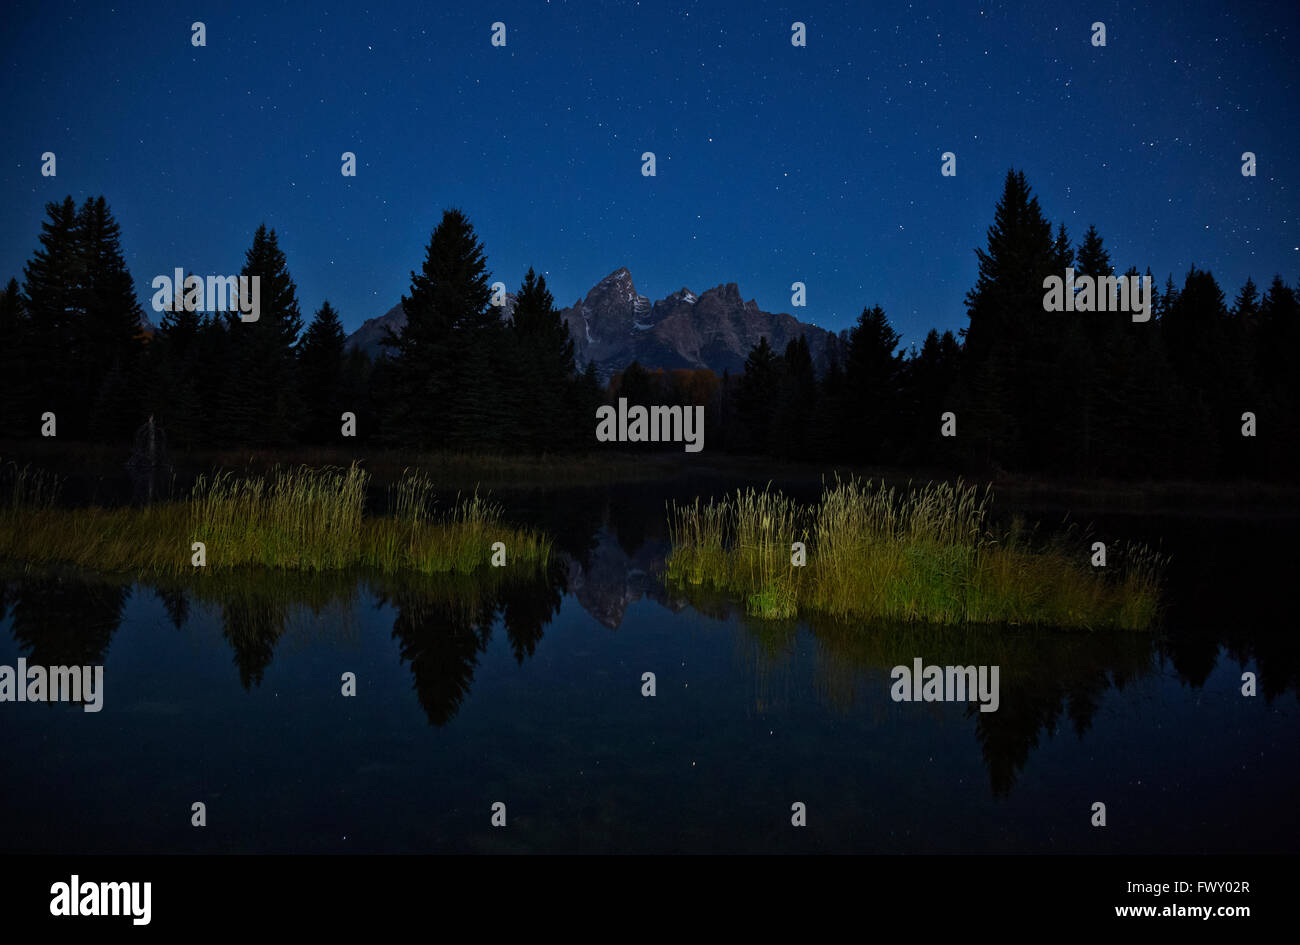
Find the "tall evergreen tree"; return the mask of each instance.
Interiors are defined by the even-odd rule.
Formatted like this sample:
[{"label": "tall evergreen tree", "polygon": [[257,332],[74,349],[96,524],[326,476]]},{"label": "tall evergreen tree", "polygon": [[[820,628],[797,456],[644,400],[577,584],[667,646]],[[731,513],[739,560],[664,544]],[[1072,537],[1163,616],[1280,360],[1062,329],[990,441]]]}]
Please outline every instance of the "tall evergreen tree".
[{"label": "tall evergreen tree", "polygon": [[1233,370],[1226,299],[1213,274],[1193,265],[1161,323],[1162,336],[1181,389],[1187,399],[1180,412],[1189,425],[1182,438],[1190,447],[1183,461],[1190,473],[1198,476],[1214,474],[1220,467],[1223,446],[1231,423],[1231,433],[1236,436],[1240,421],[1232,425],[1232,408],[1228,401],[1228,392],[1236,383]]},{"label": "tall evergreen tree", "polygon": [[575,382],[574,344],[567,326],[562,320],[543,276],[539,277],[530,266],[519,291],[510,324],[515,355],[518,367],[513,412],[520,426],[520,443],[534,450],[556,449],[574,444],[578,418],[572,414],[568,389]]},{"label": "tall evergreen tree", "polygon": [[204,317],[182,305],[174,305],[166,310],[148,347],[149,371],[148,410],[165,431],[172,445],[191,448],[202,445],[210,432],[211,415],[208,396],[216,392],[201,387],[204,370],[203,360],[216,354],[203,343],[208,331]]},{"label": "tall evergreen tree", "polygon": [[1068,362],[1061,319],[1044,318],[1043,281],[1047,275],[1065,275],[1054,271],[1060,255],[1048,223],[1022,172],[1009,171],[987,235],[987,248],[976,250],[979,278],[966,297],[969,326],[964,330],[965,350],[959,414],[965,421],[962,439],[984,463],[1023,464],[1031,457],[1051,456],[1059,436],[1061,398],[1068,398],[1069,389],[1062,389],[1061,370]]},{"label": "tall evergreen tree", "polygon": [[5,393],[0,398],[0,436],[19,438],[29,437],[36,431],[39,412],[34,410],[34,379],[29,369],[33,354],[30,339],[30,325],[25,311],[21,288],[16,279],[11,279],[0,296],[0,378],[4,379]]},{"label": "tall evergreen tree", "polygon": [[[1109,295],[1096,285],[1093,311],[1080,312],[1062,319],[1069,345],[1075,349],[1064,361],[1060,380],[1071,394],[1063,407],[1070,408],[1058,430],[1073,442],[1064,445],[1056,451],[1058,459],[1067,460],[1078,470],[1096,473],[1107,463],[1113,461],[1117,425],[1126,422],[1122,410],[1126,395],[1124,388],[1131,379],[1124,368],[1127,363],[1125,345],[1131,335],[1131,314],[1099,310],[1109,304]],[[1114,268],[1101,236],[1094,225],[1090,224],[1079,247],[1074,264],[1077,278],[1095,280],[1114,275]]]},{"label": "tall evergreen tree", "polygon": [[1254,360],[1266,405],[1262,412],[1257,412],[1261,426],[1266,424],[1274,428],[1268,431],[1267,441],[1271,446],[1268,458],[1271,469],[1294,471],[1300,464],[1300,372],[1295,369],[1295,354],[1300,348],[1300,305],[1295,290],[1284,283],[1280,276],[1275,276],[1260,304],[1259,324],[1254,347]]},{"label": "tall evergreen tree", "polygon": [[850,454],[855,460],[877,462],[890,460],[898,446],[899,414],[902,407],[902,381],[903,359],[898,347],[901,336],[890,325],[883,309],[878,305],[863,311],[849,334],[844,370],[846,398],[844,406],[854,431],[850,439]]},{"label": "tall evergreen tree", "polygon": [[1232,314],[1245,325],[1253,327],[1258,320],[1260,304],[1260,298],[1257,287],[1252,279],[1248,277],[1233,305]]},{"label": "tall evergreen tree", "polygon": [[344,410],[345,334],[338,313],[326,299],[298,343],[298,363],[300,387],[306,415],[304,432],[307,438],[316,443],[336,442],[341,426],[341,415]]},{"label": "tall evergreen tree", "polygon": [[378,419],[373,398],[375,365],[368,353],[359,346],[347,351],[344,356],[342,384],[340,401],[343,409],[355,413],[358,424],[356,434],[358,442],[365,442],[373,437],[378,427]]},{"label": "tall evergreen tree", "polygon": [[240,275],[259,278],[259,317],[257,321],[242,322],[237,311],[227,312],[223,317],[231,351],[228,377],[221,403],[222,433],[234,441],[263,446],[288,444],[294,440],[303,423],[303,406],[298,386],[295,347],[303,325],[295,286],[275,230],[259,225]]},{"label": "tall evergreen tree", "polygon": [[128,436],[139,421],[144,343],[141,331],[141,311],[120,245],[120,229],[103,197],[88,198],[78,211],[70,195],[63,202],[47,204],[48,220],[42,224],[41,246],[26,268],[23,306],[26,312],[27,375],[32,381],[29,392],[39,412],[55,412],[60,436],[77,440],[90,436],[111,441]]},{"label": "tall evergreen tree", "polygon": [[789,341],[785,350],[770,434],[769,452],[782,459],[802,459],[807,457],[808,425],[816,406],[817,385],[809,346],[805,335]]},{"label": "tall evergreen tree", "polygon": [[141,421],[139,414],[143,380],[144,339],[141,330],[142,312],[120,244],[120,229],[103,196],[87,199],[80,210],[78,230],[83,264],[82,304],[84,319],[81,374],[86,402],[90,405],[91,435],[101,440],[121,440],[129,438]]},{"label": "tall evergreen tree", "polygon": [[583,449],[590,448],[594,443],[595,418],[597,409],[605,402],[605,391],[600,381],[595,362],[590,360],[571,388],[571,415],[574,419],[575,433],[573,444],[576,448]]},{"label": "tall evergreen tree", "polygon": [[828,337],[828,365],[818,384],[815,410],[809,424],[806,440],[810,459],[829,460],[843,457],[849,428],[845,409],[846,397],[843,371],[841,365],[840,346],[835,335]]},{"label": "tall evergreen tree", "polygon": [[1160,302],[1158,314],[1162,317],[1167,314],[1176,302],[1179,294],[1171,273],[1167,277],[1164,290],[1159,296],[1159,302]]},{"label": "tall evergreen tree", "polygon": [[[1155,336],[1154,322],[1133,323],[1131,311],[1083,314],[1092,326],[1090,341],[1092,348],[1083,396],[1084,414],[1083,441],[1081,451],[1086,470],[1095,474],[1128,475],[1141,472],[1151,460],[1140,447],[1144,438],[1156,434],[1149,426],[1160,422],[1154,411],[1164,404],[1166,395],[1152,390],[1149,385],[1155,369],[1155,352],[1142,342]],[[1131,267],[1122,276],[1130,285],[1139,277],[1136,267]],[[1102,255],[1100,265],[1105,268],[1110,262]]]},{"label": "tall evergreen tree", "polygon": [[421,272],[411,272],[411,291],[401,299],[408,322],[400,337],[389,331],[384,343],[393,353],[381,396],[385,434],[390,442],[414,448],[473,444],[502,421],[491,415],[491,401],[500,399],[500,391],[492,391],[491,344],[499,339],[500,322],[490,305],[491,295],[483,247],[467,217],[459,209],[446,210],[430,238]]},{"label": "tall evergreen tree", "polygon": [[918,354],[907,362],[906,430],[912,443],[906,458],[920,462],[952,460],[939,435],[941,415],[952,407],[950,401],[960,367],[960,345],[950,330],[941,334],[932,328],[926,336]]},{"label": "tall evergreen tree", "polygon": [[72,197],[68,196],[62,202],[46,204],[48,219],[42,222],[40,246],[24,269],[24,307],[27,312],[30,344],[30,372],[37,415],[30,420],[33,431],[39,429],[39,415],[49,411],[55,413],[60,435],[75,438],[84,435],[86,429],[83,381],[79,371],[86,358],[82,314],[83,259],[81,255],[78,212]]},{"label": "tall evergreen tree", "polygon": [[1006,176],[1003,194],[995,208],[994,223],[988,228],[986,249],[976,249],[978,268],[977,284],[967,294],[966,303],[970,325],[965,329],[967,351],[976,362],[982,361],[993,349],[1013,340],[1017,332],[1036,322],[1043,309],[1043,277],[1053,272],[1057,257],[1050,226],[1022,172],[1012,170]]},{"label": "tall evergreen tree", "polygon": [[1095,277],[1113,274],[1113,266],[1103,241],[1095,226],[1090,225],[1079,248],[1074,268],[1077,274]]},{"label": "tall evergreen tree", "polygon": [[764,453],[771,441],[772,421],[780,388],[783,366],[782,361],[770,345],[765,335],[748,353],[738,388],[736,418],[739,426],[737,446],[740,450],[757,454]]},{"label": "tall evergreen tree", "polygon": [[1060,223],[1053,244],[1053,269],[1063,273],[1065,269],[1074,266],[1075,251],[1072,246],[1064,223]]}]

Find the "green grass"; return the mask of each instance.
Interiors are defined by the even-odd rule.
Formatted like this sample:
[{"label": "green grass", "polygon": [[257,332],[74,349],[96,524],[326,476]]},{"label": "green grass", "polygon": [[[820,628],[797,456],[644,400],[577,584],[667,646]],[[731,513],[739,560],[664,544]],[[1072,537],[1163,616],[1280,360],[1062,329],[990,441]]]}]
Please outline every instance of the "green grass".
[{"label": "green grass", "polygon": [[299,467],[274,471],[266,476],[236,477],[228,473],[199,478],[187,500],[144,506],[69,509],[58,507],[55,484],[50,475],[14,466],[7,469],[9,501],[0,507],[0,559],[38,564],[67,564],[105,571],[163,575],[191,572],[192,542],[205,543],[207,570],[260,567],[315,572],[361,567],[380,572],[468,573],[489,565],[495,541],[505,544],[507,568],[545,568],[550,555],[550,541],[539,533],[503,525],[500,507],[476,495],[457,499],[446,509],[438,508],[430,480],[408,471],[390,491],[390,515],[366,516],[363,510],[370,477],[355,464],[346,469]]},{"label": "green grass", "polygon": [[[1108,568],[1095,570],[1090,563],[1090,546],[1076,529],[1047,542],[1036,542],[1019,521],[998,536],[987,529],[991,493],[957,481],[904,490],[838,477],[814,506],[804,506],[771,489],[740,491],[719,501],[668,506],[672,548],[667,560],[667,580],[678,585],[706,586],[741,596],[750,616],[786,620],[803,611],[844,619],[921,621],[942,624],[1018,624],[1089,628],[1148,629],[1158,620],[1163,559],[1143,546],[1108,545]],[[791,544],[806,544],[807,565],[792,565]]]}]

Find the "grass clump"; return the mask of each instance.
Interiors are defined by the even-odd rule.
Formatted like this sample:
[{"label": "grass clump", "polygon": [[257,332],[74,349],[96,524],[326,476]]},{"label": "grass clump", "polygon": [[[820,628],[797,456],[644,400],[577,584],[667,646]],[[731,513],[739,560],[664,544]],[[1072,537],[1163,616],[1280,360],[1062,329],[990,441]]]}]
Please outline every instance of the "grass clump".
[{"label": "grass clump", "polygon": [[46,476],[26,469],[8,468],[9,501],[0,506],[0,558],[39,564],[70,564],[105,571],[168,575],[190,572],[193,542],[203,542],[209,570],[260,567],[315,572],[361,567],[381,572],[468,573],[489,564],[495,542],[504,543],[507,566],[545,567],[550,553],[550,540],[531,530],[512,528],[501,521],[501,508],[475,494],[439,511],[429,478],[408,471],[390,493],[390,514],[376,517],[363,514],[370,476],[355,463],[346,469],[295,467],[260,476],[237,477],[227,472],[197,479],[188,499],[146,506],[70,509],[57,506],[54,487]]},{"label": "grass clump", "polygon": [[[921,621],[943,624],[1033,624],[1065,627],[1146,629],[1158,618],[1163,558],[1144,547],[1119,545],[1111,549],[1112,567],[1093,570],[1085,547],[1073,532],[1046,544],[1035,544],[1018,521],[999,537],[987,530],[991,491],[962,483],[935,483],[903,491],[866,481],[837,479],[813,506],[800,505],[772,489],[746,491],[715,501],[669,506],[671,549],[666,565],[669,582],[709,586],[742,596],[750,616],[787,619],[802,610],[839,618]],[[806,566],[796,566],[791,546],[800,541],[806,548]]]}]

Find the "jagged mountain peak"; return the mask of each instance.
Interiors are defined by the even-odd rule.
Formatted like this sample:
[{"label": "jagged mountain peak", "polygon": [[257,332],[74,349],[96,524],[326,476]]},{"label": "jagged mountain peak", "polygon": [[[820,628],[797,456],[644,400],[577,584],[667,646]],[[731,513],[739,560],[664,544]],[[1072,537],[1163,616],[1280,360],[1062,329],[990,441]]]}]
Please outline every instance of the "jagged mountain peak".
[{"label": "jagged mountain peak", "polygon": [[618,268],[602,279],[597,285],[600,286],[612,282],[632,282],[632,276],[630,271],[626,266]]},{"label": "jagged mountain peak", "polygon": [[[721,283],[697,296],[686,286],[655,302],[637,292],[629,268],[622,266],[609,273],[581,298],[559,312],[574,341],[576,359],[580,368],[594,362],[598,373],[605,380],[635,360],[648,369],[710,369],[717,373],[740,371],[749,352],[764,336],[777,352],[801,335],[806,336],[816,366],[826,367],[830,334],[817,326],[805,323],[786,313],[773,314],[761,310],[754,299],[743,301],[736,282]],[[369,320],[349,338],[348,348],[363,347],[373,355],[381,353],[378,343],[386,327],[399,333],[406,320],[400,304],[380,318]]]},{"label": "jagged mountain peak", "polygon": [[625,267],[620,267],[601,280],[588,292],[586,299],[613,297],[623,297],[626,301],[634,302],[639,298],[646,298],[637,294],[631,272]]}]

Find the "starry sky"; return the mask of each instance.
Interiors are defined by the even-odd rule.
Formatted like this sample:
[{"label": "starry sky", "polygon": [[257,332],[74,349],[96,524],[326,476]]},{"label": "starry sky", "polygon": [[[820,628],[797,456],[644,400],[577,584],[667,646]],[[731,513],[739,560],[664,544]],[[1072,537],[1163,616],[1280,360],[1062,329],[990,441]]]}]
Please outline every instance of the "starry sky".
[{"label": "starry sky", "polygon": [[[695,292],[736,281],[744,298],[836,331],[850,325],[864,306],[880,303],[908,345],[932,327],[965,326],[963,301],[1008,167],[1023,168],[1050,220],[1065,222],[1075,242],[1095,222],[1118,268],[1150,266],[1160,282],[1194,264],[1213,270],[1231,299],[1245,279],[1300,278],[1297,129],[1299,9],[1295,3],[924,3],[600,2],[384,3],[75,3],[51,1],[9,10],[0,40],[3,117],[0,278],[22,277],[49,200],[105,194],[121,226],[128,263],[148,311],[151,278],[179,266],[198,274],[236,273],[260,221],[278,230],[306,317],[329,298],[350,330],[398,302],[444,208],[462,207],[483,239],[493,276],[515,290],[529,264],[546,273],[559,306],[570,304],[619,265],[630,268],[639,291],[655,300],[685,285]],[[57,154],[57,178],[40,176],[41,153]],[[807,308],[790,306],[794,281],[807,284]],[[957,154],[957,177],[939,174],[944,151]],[[1257,154],[1257,177],[1241,176],[1243,151]],[[340,174],[344,151],[357,154],[357,177]],[[806,23],[807,47],[790,44],[794,21]],[[191,46],[193,21],[205,22],[207,46]],[[656,153],[657,177],[640,173],[645,150]],[[1106,23],[1107,46],[1091,45],[1094,21]],[[506,46],[490,44],[495,21],[506,23]]]}]

